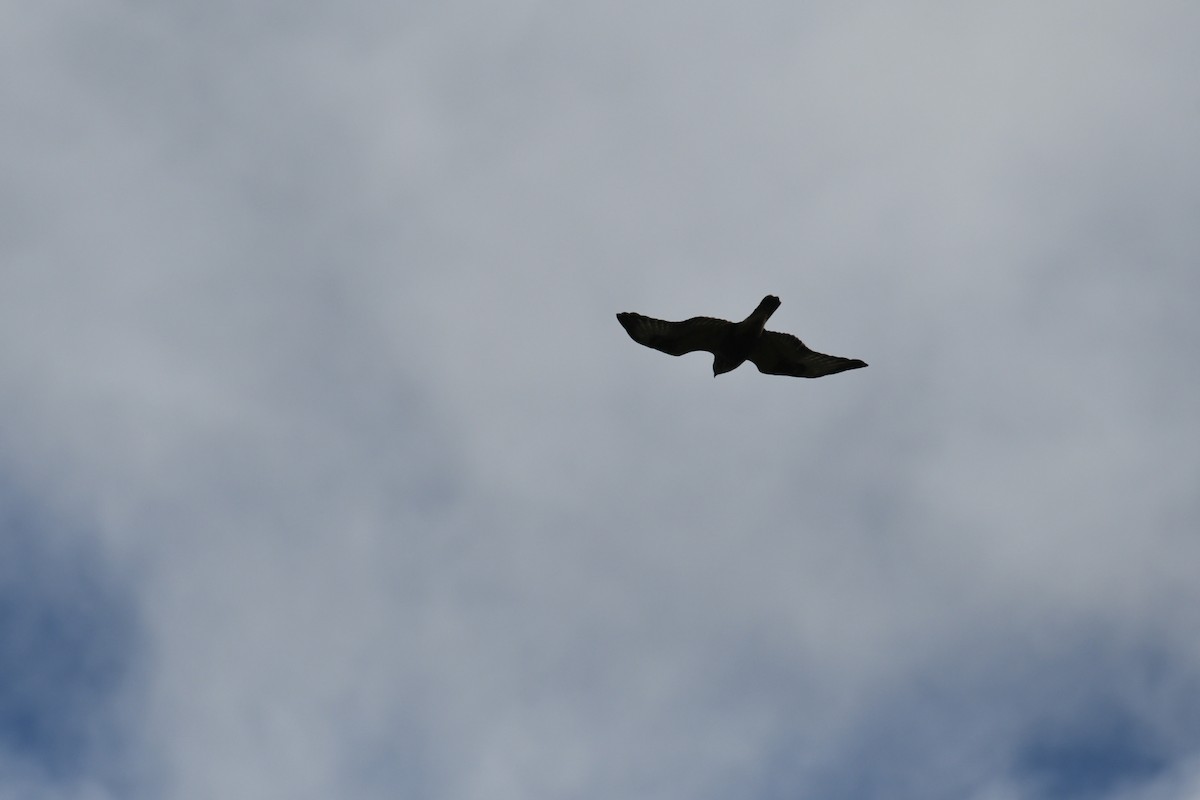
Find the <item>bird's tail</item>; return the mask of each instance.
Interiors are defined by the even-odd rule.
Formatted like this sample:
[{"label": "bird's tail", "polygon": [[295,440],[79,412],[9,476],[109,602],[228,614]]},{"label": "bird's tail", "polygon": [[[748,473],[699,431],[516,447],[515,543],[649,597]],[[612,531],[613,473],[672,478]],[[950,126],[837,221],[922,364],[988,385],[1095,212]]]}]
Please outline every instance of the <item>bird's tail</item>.
[{"label": "bird's tail", "polygon": [[773,313],[780,307],[781,302],[777,296],[769,295],[762,300],[754,311],[749,316],[746,321],[755,323],[756,327],[761,330]]}]

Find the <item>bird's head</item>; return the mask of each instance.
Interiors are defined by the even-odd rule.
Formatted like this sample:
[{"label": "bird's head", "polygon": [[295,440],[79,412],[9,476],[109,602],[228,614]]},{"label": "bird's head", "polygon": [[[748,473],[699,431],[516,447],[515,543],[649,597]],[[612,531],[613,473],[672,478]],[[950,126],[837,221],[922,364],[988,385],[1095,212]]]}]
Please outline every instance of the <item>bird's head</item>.
[{"label": "bird's head", "polygon": [[738,360],[723,358],[723,354],[719,354],[714,358],[713,365],[713,373],[714,377],[724,373],[729,372],[738,367],[742,362],[742,360]]}]

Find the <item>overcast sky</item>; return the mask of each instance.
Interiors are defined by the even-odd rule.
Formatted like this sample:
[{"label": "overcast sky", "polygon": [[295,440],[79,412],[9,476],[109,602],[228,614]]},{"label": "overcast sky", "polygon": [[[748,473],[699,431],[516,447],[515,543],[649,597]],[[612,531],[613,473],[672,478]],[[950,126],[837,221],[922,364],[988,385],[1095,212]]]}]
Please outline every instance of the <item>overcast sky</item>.
[{"label": "overcast sky", "polygon": [[[0,791],[2,800],[430,798],[434,800],[857,800],[1194,800],[1200,796],[1200,528],[1200,7],[1190,0],[954,2],[504,2],[21,0],[0,6]],[[813,381],[760,375],[749,365],[714,380],[705,354],[671,358],[632,343],[613,314],[742,318],[769,292],[783,299],[770,327],[871,367]]]}]

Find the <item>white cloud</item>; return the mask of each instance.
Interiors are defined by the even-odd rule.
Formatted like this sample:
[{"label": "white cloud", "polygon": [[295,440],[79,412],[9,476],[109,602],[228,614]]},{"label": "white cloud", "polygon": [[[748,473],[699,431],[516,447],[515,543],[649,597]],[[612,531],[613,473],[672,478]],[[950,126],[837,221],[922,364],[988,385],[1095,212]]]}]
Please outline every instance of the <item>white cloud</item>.
[{"label": "white cloud", "polygon": [[[74,515],[134,574],[148,641],[144,712],[128,721],[132,759],[153,764],[142,792],[172,798],[382,796],[490,797],[791,795],[821,785],[850,796],[896,779],[893,796],[1023,796],[1017,752],[1038,727],[1047,696],[1099,638],[1118,663],[1152,644],[1181,688],[1197,670],[1193,580],[1198,438],[1192,377],[1196,186],[1195,12],[1182,3],[1017,5],[987,11],[946,5],[563,7],[450,4],[396,7],[363,3],[340,7],[262,3],[86,10],[64,3],[6,12],[5,89],[17,110],[2,123],[0,391],[6,464],[46,507]],[[772,322],[825,351],[866,358],[871,369],[808,383],[741,371],[713,380],[704,358],[670,359],[631,344],[611,316],[624,309],[668,317],[745,314],[768,291],[784,299]],[[1199,737],[1114,669],[1090,677],[1148,730],[1172,729],[1162,753],[1182,770]],[[938,755],[918,745],[958,736]]]}]

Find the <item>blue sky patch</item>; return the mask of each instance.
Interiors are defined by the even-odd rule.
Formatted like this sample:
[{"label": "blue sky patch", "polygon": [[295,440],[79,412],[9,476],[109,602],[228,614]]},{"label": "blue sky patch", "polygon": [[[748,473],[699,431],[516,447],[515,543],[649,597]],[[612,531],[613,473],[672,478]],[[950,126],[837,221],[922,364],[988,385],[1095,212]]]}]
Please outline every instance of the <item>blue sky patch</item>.
[{"label": "blue sky patch", "polygon": [[5,757],[63,781],[75,778],[89,770],[89,754],[96,744],[111,746],[116,702],[136,655],[136,630],[133,605],[95,550],[62,533],[27,506],[0,494],[0,748]]}]

